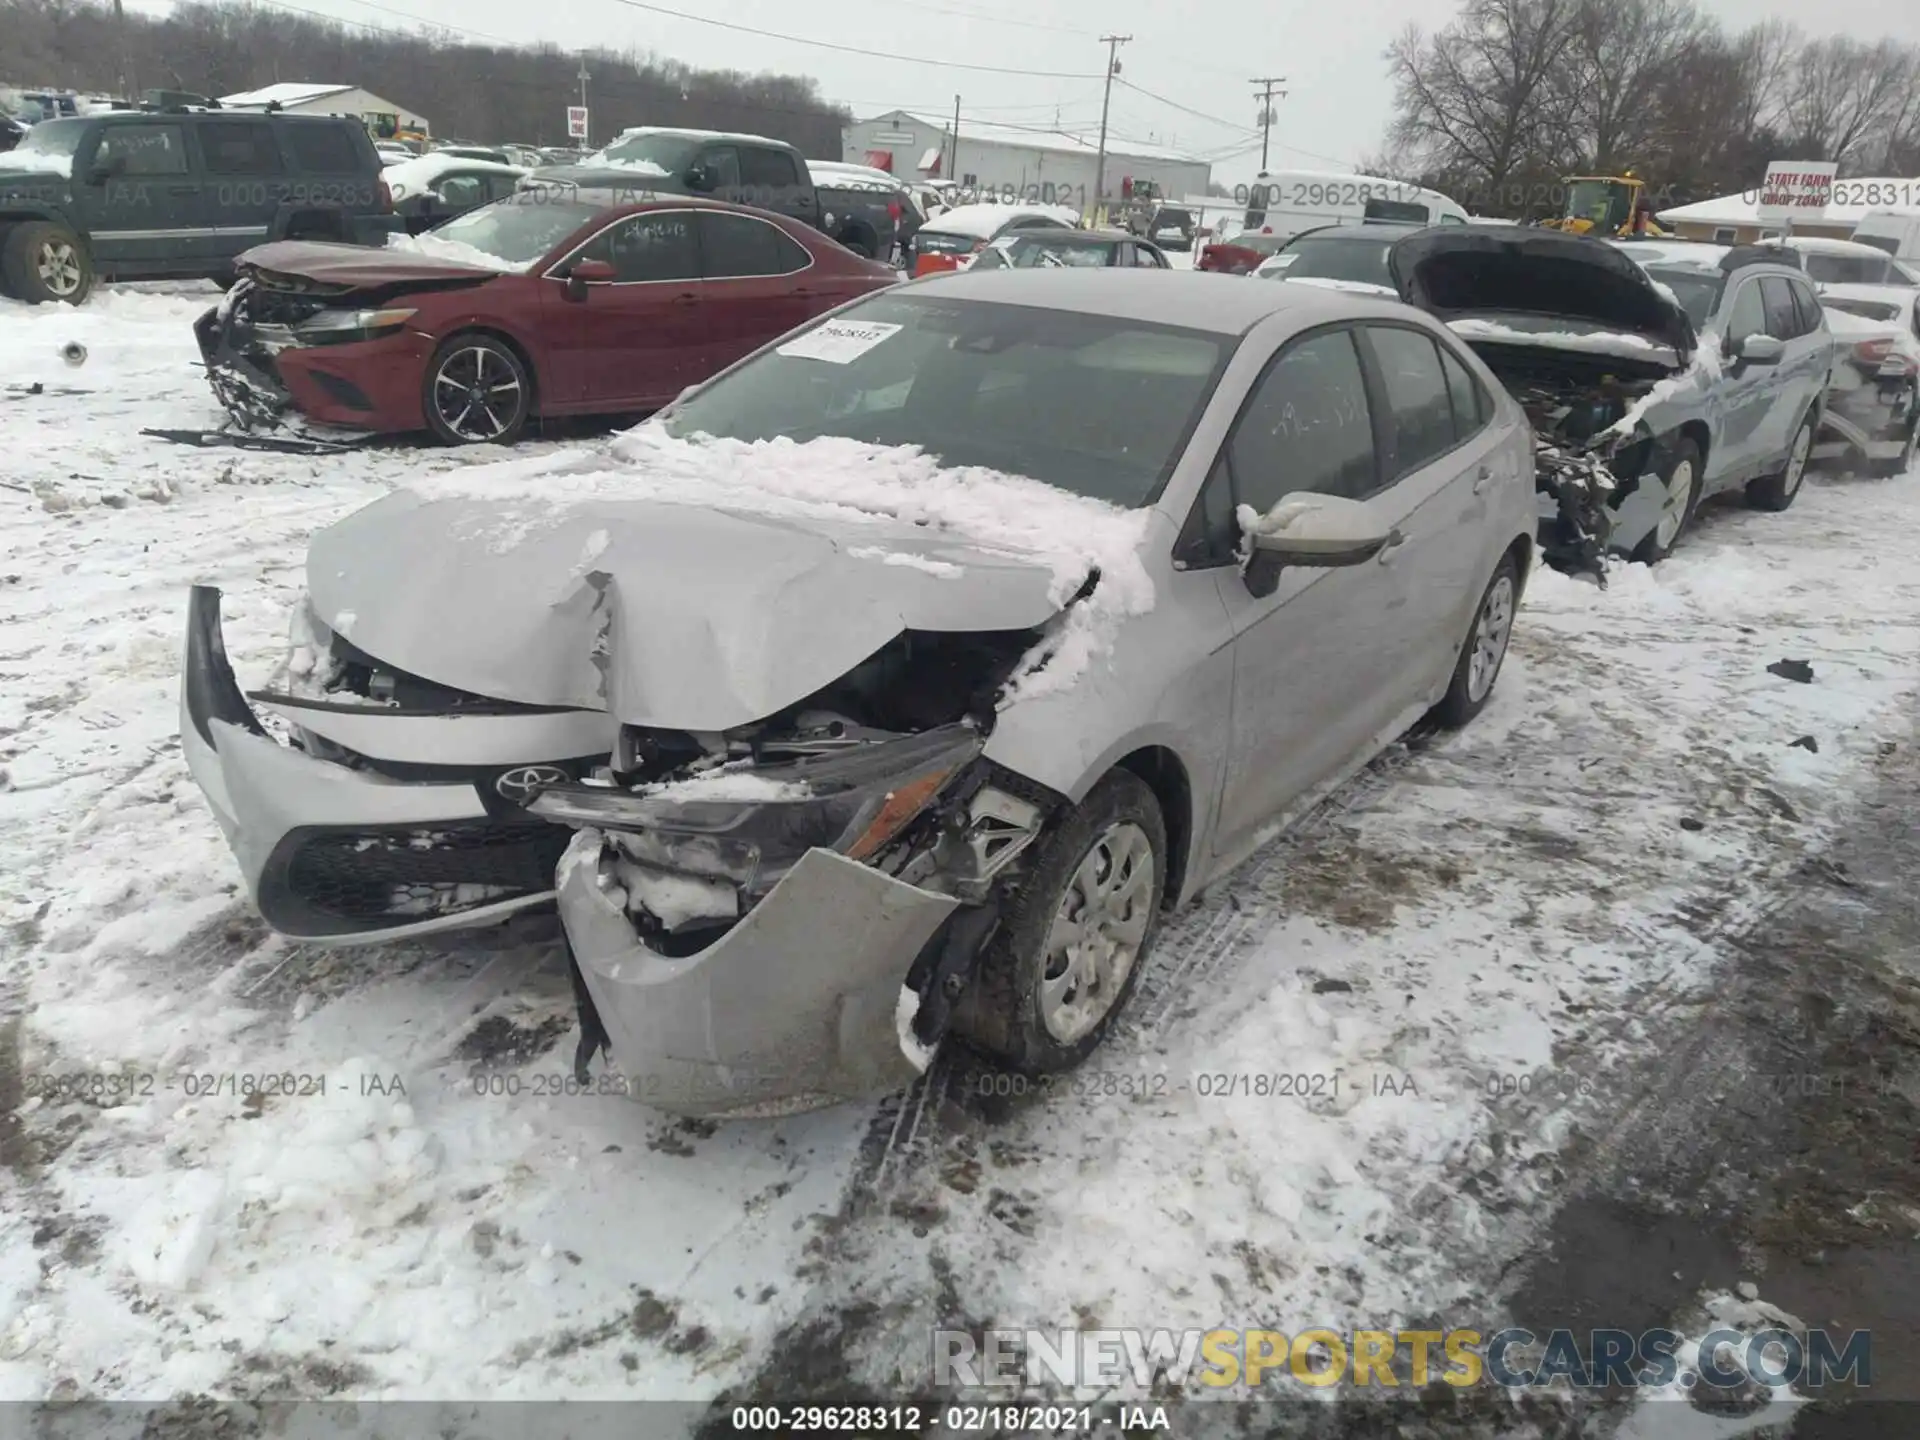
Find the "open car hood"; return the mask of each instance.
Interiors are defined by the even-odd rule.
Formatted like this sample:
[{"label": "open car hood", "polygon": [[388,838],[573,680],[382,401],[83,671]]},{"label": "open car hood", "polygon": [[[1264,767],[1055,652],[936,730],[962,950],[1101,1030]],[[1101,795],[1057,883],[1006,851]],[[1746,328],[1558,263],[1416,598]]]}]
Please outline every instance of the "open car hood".
[{"label": "open car hood", "polygon": [[1046,564],[941,538],[908,522],[773,518],[655,500],[595,500],[513,514],[486,499],[427,499],[402,488],[316,535],[308,555],[308,589],[317,618],[371,657],[434,682],[502,701],[610,710],[620,721],[638,726],[717,732],[767,718],[840,678],[904,631],[963,632],[1026,630],[1043,624],[1061,609],[1055,574]]},{"label": "open car hood", "polygon": [[1697,342],[1685,310],[1662,295],[1642,268],[1618,247],[1587,237],[1531,227],[1494,230],[1436,226],[1397,241],[1389,253],[1388,267],[1402,299],[1445,320],[1506,314],[1563,318],[1646,339],[1672,349],[1684,364]]},{"label": "open car hood", "polygon": [[243,251],[236,259],[236,265],[317,282],[357,288],[460,279],[494,279],[504,272],[420,251],[358,246],[330,242],[292,240],[272,242]]}]

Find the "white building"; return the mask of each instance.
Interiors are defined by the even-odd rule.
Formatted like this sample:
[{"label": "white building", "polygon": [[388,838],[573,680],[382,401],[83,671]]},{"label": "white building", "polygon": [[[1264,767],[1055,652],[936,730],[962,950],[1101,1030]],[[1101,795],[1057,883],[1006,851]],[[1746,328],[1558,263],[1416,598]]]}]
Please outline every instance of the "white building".
[{"label": "white building", "polygon": [[284,113],[315,115],[351,115],[364,118],[380,114],[397,115],[401,126],[431,133],[427,120],[403,107],[357,87],[306,82],[282,82],[248,92],[220,97],[221,107],[228,109],[261,111],[275,102]]},{"label": "white building", "polygon": [[[1098,158],[1097,139],[1043,129],[979,123],[960,119],[956,162],[952,121],[899,110],[857,122],[843,130],[843,160],[874,167],[906,180],[953,179],[963,186],[1012,191],[1015,198],[1065,205],[1084,212],[1092,209]],[[1173,150],[1109,137],[1103,185],[1109,202],[1118,201],[1126,182],[1152,181],[1167,196],[1205,195],[1210,181],[1210,162]]]},{"label": "white building", "polygon": [[[1821,213],[1794,220],[1794,233],[1814,237],[1847,239],[1869,211],[1920,202],[1920,188],[1912,178],[1888,177],[1839,178],[1833,184],[1832,201]],[[1746,244],[1779,231],[1778,223],[1762,224],[1758,214],[1758,185],[1752,190],[1658,211],[1658,222],[1684,238]]]}]

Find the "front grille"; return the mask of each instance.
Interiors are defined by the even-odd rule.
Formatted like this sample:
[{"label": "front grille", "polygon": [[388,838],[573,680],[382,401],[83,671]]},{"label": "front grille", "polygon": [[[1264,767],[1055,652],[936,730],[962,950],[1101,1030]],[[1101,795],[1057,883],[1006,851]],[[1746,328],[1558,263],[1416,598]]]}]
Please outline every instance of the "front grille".
[{"label": "front grille", "polygon": [[298,294],[255,285],[235,304],[236,318],[243,324],[289,326],[303,322],[328,307],[328,297]]},{"label": "front grille", "polygon": [[553,889],[555,868],[572,832],[548,823],[499,824],[484,822],[407,829],[355,831],[322,830],[300,838],[285,868],[285,887],[291,899],[303,908],[342,920],[411,923]]}]

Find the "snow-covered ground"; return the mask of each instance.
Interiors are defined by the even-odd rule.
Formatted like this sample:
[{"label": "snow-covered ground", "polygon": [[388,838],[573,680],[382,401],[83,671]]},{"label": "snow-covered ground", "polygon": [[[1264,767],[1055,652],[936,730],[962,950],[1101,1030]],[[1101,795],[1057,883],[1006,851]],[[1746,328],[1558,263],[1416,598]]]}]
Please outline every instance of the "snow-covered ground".
[{"label": "snow-covered ground", "polygon": [[[1920,659],[1920,480],[1813,479],[1784,516],[1714,506],[1667,565],[1617,568],[1606,591],[1548,573],[1533,582],[1495,702],[1468,731],[1400,746],[1166,930],[1123,1034],[1044,1098],[982,1098],[1006,1082],[945,1054],[913,1092],[872,1107],[720,1127],[674,1122],[614,1096],[568,1094],[573,1035],[565,974],[540,926],[387,950],[323,951],[287,945],[262,931],[178,750],[176,676],[188,583],[224,586],[232,659],[251,684],[276,660],[308,535],[398,481],[493,456],[396,448],[316,459],[168,446],[138,431],[216,423],[186,327],[207,296],[105,290],[86,310],[0,308],[0,488],[0,1396],[320,1393],[423,1397],[706,1397],[791,1365],[799,1336],[875,1386],[924,1364],[931,1316],[998,1325],[1376,1327],[1444,1311],[1450,1324],[1482,1321],[1491,1280],[1576,1175],[1561,1148],[1576,1124],[1606,1145],[1605,1075],[1644,1042],[1652,1014],[1700,1001],[1721,934],[1761,913],[1866,781],[1882,742],[1907,735]],[[1810,662],[1811,685],[1767,673],[1780,658]],[[270,1077],[281,1095],[249,1099],[245,1077]],[[57,353],[72,338],[91,351],[77,370]]]}]

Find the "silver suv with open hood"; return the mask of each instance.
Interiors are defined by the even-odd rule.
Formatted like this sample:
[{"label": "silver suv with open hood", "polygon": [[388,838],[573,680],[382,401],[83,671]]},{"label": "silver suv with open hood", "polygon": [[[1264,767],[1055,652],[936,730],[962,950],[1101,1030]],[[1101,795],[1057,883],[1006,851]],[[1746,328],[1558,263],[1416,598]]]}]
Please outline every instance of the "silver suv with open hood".
[{"label": "silver suv with open hood", "polygon": [[1798,491],[1819,423],[1834,348],[1812,288],[1779,249],[1710,247],[1698,263],[1655,241],[1639,264],[1630,245],[1548,230],[1426,229],[1397,243],[1388,261],[1400,296],[1442,319],[1479,354],[1526,409],[1538,432],[1541,488],[1540,543],[1549,557],[1571,568],[1600,568],[1609,551],[1652,562],[1671,552],[1703,500],[1739,485],[1760,509],[1786,509]]},{"label": "silver suv with open hood", "polygon": [[[829,1103],[904,1083],[952,1026],[1008,1064],[1039,1072],[1070,1067],[1099,1044],[1138,979],[1160,920],[1428,710],[1461,724],[1489,701],[1532,554],[1533,470],[1526,419],[1471,352],[1429,318],[1390,300],[1190,274],[1012,270],[915,284],[860,301],[765,348],[602,450],[426,477],[349,517],[314,542],[314,610],[382,673],[434,688],[434,726],[459,734],[451,698],[505,708],[526,765],[604,737],[601,763],[543,785],[502,820],[541,816],[567,844],[556,886],[582,1009],[581,1068],[607,1047],[636,1098],[679,1113],[757,1114]],[[243,862],[294,831],[364,830],[355,803],[412,788],[363,762],[397,714],[368,713],[342,753],[256,734],[211,633],[190,649],[189,712],[210,722],[188,751],[218,810],[228,771],[284,769],[275,814],[227,803]]]}]

